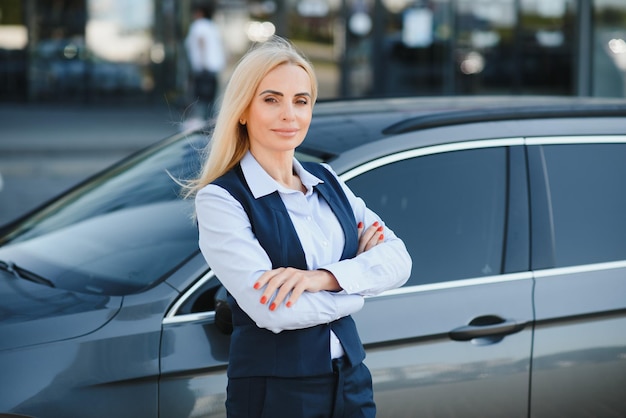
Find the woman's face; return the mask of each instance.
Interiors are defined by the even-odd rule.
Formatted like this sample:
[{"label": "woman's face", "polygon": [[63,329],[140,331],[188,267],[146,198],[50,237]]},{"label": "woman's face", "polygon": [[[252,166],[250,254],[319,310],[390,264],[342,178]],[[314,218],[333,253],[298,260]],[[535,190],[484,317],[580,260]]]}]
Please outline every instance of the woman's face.
[{"label": "woman's face", "polygon": [[243,116],[247,123],[247,129],[250,142],[250,148],[253,153],[267,153],[291,151],[301,144],[307,133],[312,117],[311,81],[306,71],[297,65],[285,64],[277,67],[268,73],[261,81],[246,112]]}]

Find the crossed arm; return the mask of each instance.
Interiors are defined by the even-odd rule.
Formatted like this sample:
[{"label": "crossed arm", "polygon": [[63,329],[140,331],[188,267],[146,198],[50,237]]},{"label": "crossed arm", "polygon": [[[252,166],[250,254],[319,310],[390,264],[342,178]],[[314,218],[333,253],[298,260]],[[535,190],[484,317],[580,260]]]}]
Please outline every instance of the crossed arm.
[{"label": "crossed arm", "polygon": [[222,283],[233,296],[241,308],[261,327],[276,332],[291,329],[298,329],[329,322],[354,313],[362,308],[364,295],[375,294],[387,289],[400,286],[409,278],[411,261],[402,241],[372,212],[367,209],[362,201],[350,193],[356,219],[360,219],[358,227],[359,235],[358,254],[354,258],[328,264],[312,265],[310,270],[287,268],[272,269],[271,261],[252,232],[246,213],[239,203],[226,191],[218,186],[210,185],[198,193],[196,204],[200,235],[200,247],[206,260]]},{"label": "crossed arm", "polygon": [[[273,311],[284,301],[287,308],[293,306],[304,292],[339,291],[343,290],[333,273],[323,268],[312,270],[302,270],[294,268],[279,268],[264,272],[253,285],[254,289],[260,289],[262,293],[259,300],[261,304],[267,304],[275,293],[274,297],[268,308]],[[357,256],[384,241],[384,228],[376,221],[366,229],[361,221],[358,225],[359,242]]]}]

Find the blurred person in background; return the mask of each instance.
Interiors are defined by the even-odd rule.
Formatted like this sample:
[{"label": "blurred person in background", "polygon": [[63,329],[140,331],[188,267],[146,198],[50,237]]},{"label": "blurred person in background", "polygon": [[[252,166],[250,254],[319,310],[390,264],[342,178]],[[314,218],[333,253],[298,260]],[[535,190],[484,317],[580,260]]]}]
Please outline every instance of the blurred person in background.
[{"label": "blurred person in background", "polygon": [[191,88],[195,105],[195,115],[203,120],[207,120],[212,114],[213,107],[218,88],[219,73],[224,69],[226,58],[221,36],[218,26],[213,20],[215,9],[215,3],[195,1],[192,6],[192,21],[185,42],[185,47],[191,71]]}]

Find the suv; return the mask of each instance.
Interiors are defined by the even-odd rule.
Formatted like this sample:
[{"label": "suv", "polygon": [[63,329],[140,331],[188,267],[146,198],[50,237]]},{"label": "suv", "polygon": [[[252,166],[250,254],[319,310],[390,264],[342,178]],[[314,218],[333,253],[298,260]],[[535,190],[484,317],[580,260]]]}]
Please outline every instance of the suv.
[{"label": "suv", "polygon": [[[379,417],[420,416],[507,417],[589,416],[618,417],[626,416],[626,214],[626,101],[537,97],[459,97],[453,98],[412,98],[319,102],[308,136],[298,151],[298,159],[329,162],[347,183],[405,242],[413,258],[413,274],[404,286],[367,299],[364,308],[354,316],[367,352]],[[197,249],[197,231],[190,219],[193,202],[180,200],[175,179],[196,173],[205,132],[183,132],[127,159],[2,229],[0,239],[0,412],[46,417],[152,416],[173,417],[224,416],[229,336],[219,325],[222,287]]]}]

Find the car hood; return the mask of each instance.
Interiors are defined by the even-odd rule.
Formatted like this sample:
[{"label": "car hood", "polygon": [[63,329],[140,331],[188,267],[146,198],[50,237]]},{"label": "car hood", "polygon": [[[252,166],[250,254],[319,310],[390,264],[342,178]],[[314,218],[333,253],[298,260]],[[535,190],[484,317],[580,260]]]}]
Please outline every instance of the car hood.
[{"label": "car hood", "polygon": [[85,294],[61,289],[57,289],[18,278],[8,272],[0,271],[0,339],[0,350],[11,349],[73,338],[90,333],[107,323],[120,310],[122,298],[102,295]]}]

